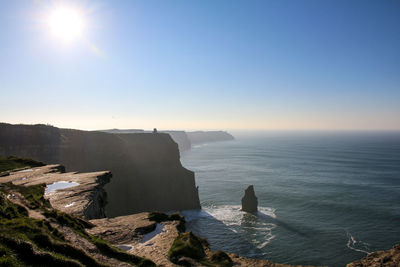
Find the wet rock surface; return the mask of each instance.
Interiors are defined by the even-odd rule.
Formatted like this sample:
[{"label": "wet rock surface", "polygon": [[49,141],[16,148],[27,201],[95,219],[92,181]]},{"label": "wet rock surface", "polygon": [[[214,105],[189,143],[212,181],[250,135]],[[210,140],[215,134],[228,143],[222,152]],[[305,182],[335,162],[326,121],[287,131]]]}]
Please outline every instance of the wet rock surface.
[{"label": "wet rock surface", "polygon": [[252,212],[250,213],[257,212],[258,208],[258,201],[254,191],[254,187],[255,186],[251,185],[245,190],[245,194],[243,198],[242,199],[242,210],[246,212]]}]

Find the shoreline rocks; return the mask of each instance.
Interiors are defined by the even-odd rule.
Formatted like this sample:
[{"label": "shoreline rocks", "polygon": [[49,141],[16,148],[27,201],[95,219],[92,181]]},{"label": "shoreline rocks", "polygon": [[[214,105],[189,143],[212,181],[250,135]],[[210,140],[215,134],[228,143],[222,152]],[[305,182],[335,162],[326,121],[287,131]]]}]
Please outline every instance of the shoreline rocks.
[{"label": "shoreline rocks", "polygon": [[347,263],[347,267],[383,267],[400,266],[400,245],[395,245],[392,249],[384,251],[378,251],[370,253],[365,257],[361,259],[348,264]]}]

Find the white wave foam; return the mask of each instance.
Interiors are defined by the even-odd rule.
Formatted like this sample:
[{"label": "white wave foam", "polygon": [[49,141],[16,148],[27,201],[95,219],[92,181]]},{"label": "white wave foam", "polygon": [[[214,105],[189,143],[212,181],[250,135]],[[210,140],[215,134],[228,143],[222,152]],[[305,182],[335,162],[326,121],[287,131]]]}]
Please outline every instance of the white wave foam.
[{"label": "white wave foam", "polygon": [[[212,217],[222,222],[227,225],[233,224],[234,225],[238,225],[245,214],[251,215],[253,214],[248,213],[241,210],[241,205],[225,205],[217,206],[213,205],[209,207],[205,207],[201,210],[188,210],[180,212],[185,216],[186,221],[191,221],[195,219],[203,218],[208,217]],[[253,216],[257,217],[258,216],[262,217],[265,216],[275,219],[277,218],[274,208],[266,207],[259,207],[258,214]],[[267,226],[272,223],[261,222],[259,223],[263,224]]]},{"label": "white wave foam", "polygon": [[276,236],[271,234],[267,239],[266,241],[258,245],[257,248],[261,249],[267,246],[275,237]]},{"label": "white wave foam", "polygon": [[356,240],[348,231],[346,231],[348,239],[348,241],[346,245],[349,249],[363,253],[367,254],[371,253],[367,250],[369,250],[369,244],[365,242]]},{"label": "white wave foam", "polygon": [[207,221],[207,218],[221,222],[235,233],[245,236],[251,237],[250,242],[260,249],[268,245],[276,236],[271,231],[277,226],[273,222],[277,217],[275,213],[275,209],[268,207],[260,207],[257,215],[241,211],[241,205],[223,205],[219,206],[211,205],[213,206],[205,207],[199,211],[198,210],[184,211],[182,213],[185,217],[186,221],[203,224],[210,224],[206,227],[212,227],[212,221]]}]

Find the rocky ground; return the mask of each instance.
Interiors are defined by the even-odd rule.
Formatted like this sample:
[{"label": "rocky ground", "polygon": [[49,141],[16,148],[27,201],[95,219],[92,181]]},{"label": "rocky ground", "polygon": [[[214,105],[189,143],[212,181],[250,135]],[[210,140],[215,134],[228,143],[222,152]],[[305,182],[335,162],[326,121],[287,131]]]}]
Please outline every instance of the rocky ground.
[{"label": "rocky ground", "polygon": [[[0,177],[0,266],[122,266],[156,266],[153,262],[137,256],[123,252],[97,236],[89,234],[86,229],[95,227],[82,217],[71,215],[53,208],[50,201],[44,196],[45,184],[18,185],[8,181],[21,181],[13,179],[25,171],[16,174],[12,173],[8,176]],[[44,169],[36,171],[42,176]],[[29,172],[35,173],[36,169],[29,170]],[[55,170],[48,166],[47,170]],[[83,208],[88,207],[84,204]]]},{"label": "rocky ground", "polygon": [[[106,201],[103,186],[111,177],[110,172],[74,173],[66,173],[61,165],[47,165],[38,167],[28,167],[14,171],[8,171],[0,180],[0,265],[15,266],[37,264],[44,266],[54,265],[69,266],[195,266],[268,266],[290,266],[263,260],[245,258],[220,251],[211,251],[206,240],[186,231],[184,217],[178,214],[169,215],[157,212],[136,214],[111,218],[105,218],[104,207]],[[400,266],[400,245],[391,250],[372,253],[365,258],[348,265],[349,267],[368,266]],[[56,190],[46,194],[44,189],[58,182],[73,182],[75,186]]]},{"label": "rocky ground", "polygon": [[40,184],[44,184],[48,185],[60,182],[77,183],[77,186],[56,190],[49,193],[46,197],[54,208],[68,213],[88,219],[105,217],[105,213],[104,208],[106,204],[106,195],[103,189],[103,185],[110,181],[111,173],[107,171],[84,173],[79,173],[73,172],[65,173],[65,168],[60,165],[47,165],[42,167],[30,168],[14,172],[10,172],[8,176],[3,176],[0,181],[3,183],[10,182],[16,185],[21,185],[28,186]]},{"label": "rocky ground", "polygon": [[400,245],[395,245],[392,249],[385,251],[381,251],[373,252],[369,254],[365,257],[357,261],[351,263],[346,266],[349,267],[399,267],[400,265]]}]

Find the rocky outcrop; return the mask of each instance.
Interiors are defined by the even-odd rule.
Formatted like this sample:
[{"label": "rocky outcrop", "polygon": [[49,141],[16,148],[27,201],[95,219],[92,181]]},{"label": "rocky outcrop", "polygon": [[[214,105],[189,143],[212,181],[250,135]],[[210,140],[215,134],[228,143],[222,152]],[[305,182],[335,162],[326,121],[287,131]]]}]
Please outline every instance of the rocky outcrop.
[{"label": "rocky outcrop", "polygon": [[257,212],[258,208],[258,201],[256,196],[255,195],[254,189],[253,185],[251,185],[245,190],[245,194],[241,201],[242,201],[242,210],[244,211],[254,213],[252,212]]},{"label": "rocky outcrop", "polygon": [[[45,266],[55,265],[70,266],[156,266],[175,266],[179,265],[196,266],[290,266],[286,265],[275,264],[267,260],[251,259],[220,251],[212,252],[207,241],[190,232],[185,232],[184,217],[176,213],[169,215],[157,212],[136,214],[111,218],[92,219],[88,222],[75,216],[83,217],[85,208],[87,201],[109,177],[109,172],[85,173],[65,173],[62,165],[48,165],[34,168],[27,167],[23,170],[15,171],[9,171],[9,175],[1,177],[0,192],[0,246],[7,249],[5,255],[8,261],[14,260],[14,266],[23,266],[35,263]],[[74,182],[75,186],[49,192],[50,187],[58,182]],[[30,230],[22,241],[19,237],[27,229]],[[47,194],[43,195],[44,191],[43,182],[47,184]],[[10,223],[17,218],[25,223]],[[55,252],[63,255],[62,262]],[[54,210],[56,206],[61,212]],[[50,205],[45,199],[50,199]],[[31,254],[26,258],[27,252]],[[43,258],[44,252],[47,259]],[[60,233],[63,238],[59,238]],[[28,251],[23,250],[28,247]]]},{"label": "rocky outcrop", "polygon": [[[2,176],[9,182],[0,183],[0,261],[0,266],[93,266],[97,267],[116,266],[156,266],[152,261],[130,254],[123,252],[97,236],[88,234],[86,229],[94,226],[84,219],[55,209],[45,195],[45,185],[40,183],[45,177],[57,181],[56,177],[60,175],[58,166],[47,166],[47,168],[36,169],[29,169],[15,173],[11,172],[9,176]],[[89,178],[83,176],[76,180],[84,184],[88,182]],[[78,193],[86,194],[84,191],[76,192],[76,187],[64,190]],[[89,193],[95,191],[95,187],[85,186]],[[25,175],[28,171],[32,174],[27,177],[18,177],[18,173]],[[74,174],[61,174],[65,176]]]},{"label": "rocky outcrop", "polygon": [[187,132],[187,135],[192,145],[195,144],[207,143],[212,142],[223,141],[234,140],[234,137],[230,134],[224,131],[196,131],[192,132]]},{"label": "rocky outcrop", "polygon": [[357,261],[348,264],[347,267],[395,267],[400,266],[400,245],[395,245],[392,249],[385,251],[379,251],[370,253],[365,257]]},{"label": "rocky outcrop", "polygon": [[67,185],[70,183],[75,186],[67,188],[55,190],[48,193],[46,197],[54,208],[78,216],[83,217],[87,219],[102,218],[106,217],[105,206],[107,203],[107,196],[103,186],[110,181],[111,173],[107,171],[87,173],[65,173],[65,168],[60,165],[46,165],[46,166],[27,169],[15,172],[11,172],[8,176],[2,177],[1,183],[10,182],[16,185],[21,185],[28,186],[40,184],[53,185],[62,184]]},{"label": "rocky outcrop", "polygon": [[[180,222],[176,220],[168,221],[164,221],[157,223],[149,219],[149,213],[140,213],[132,215],[92,220],[90,222],[95,226],[87,231],[92,234],[98,236],[131,254],[150,259],[158,266],[164,266],[168,267],[177,266],[241,266],[245,267],[249,266],[258,267],[295,267],[294,265],[278,264],[272,262],[268,260],[246,258],[233,254],[220,251],[212,252],[206,240],[200,238],[189,232],[180,232]],[[174,250],[174,244],[187,237],[196,240],[201,240],[201,247],[196,248],[200,250],[201,258],[195,257],[193,251],[194,247],[190,245],[188,241],[182,242],[177,246],[184,255],[180,255],[177,259],[177,264],[172,261],[173,255],[170,250]],[[150,235],[150,239],[145,237]],[[184,248],[188,245],[190,247]]]},{"label": "rocky outcrop", "polygon": [[[149,220],[149,213],[140,213],[138,214],[94,220],[89,221],[96,226],[87,231],[92,234],[99,236],[114,245],[119,247],[132,254],[151,259],[159,266],[177,266],[169,261],[168,252],[174,240],[178,235],[178,229],[179,221],[172,221],[159,223]],[[145,237],[149,235],[149,239]]]},{"label": "rocky outcrop", "polygon": [[104,170],[110,170],[113,174],[113,179],[104,187],[108,195],[107,215],[111,217],[153,210],[165,211],[172,210],[199,209],[200,204],[193,172],[186,169],[181,165],[178,147],[168,134],[162,133],[153,134],[145,133],[121,134],[114,134],[66,129],[62,129],[44,125],[22,125],[0,124],[0,156],[12,155],[31,158],[48,163],[59,163],[63,165],[70,171],[90,172]]}]

